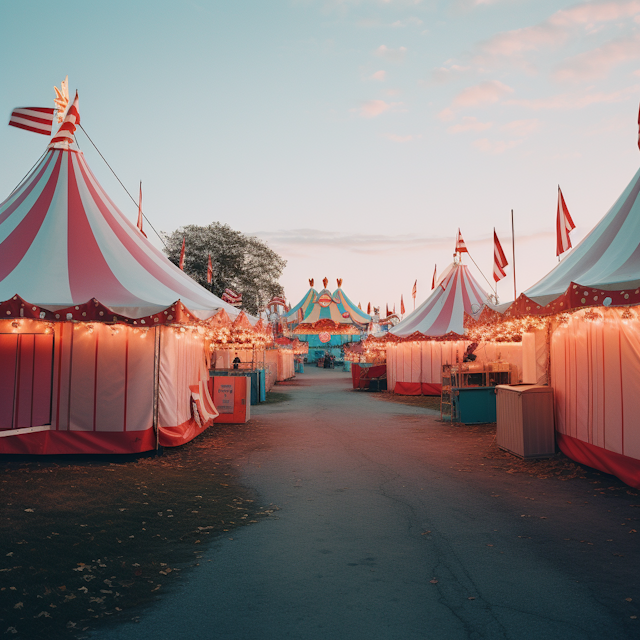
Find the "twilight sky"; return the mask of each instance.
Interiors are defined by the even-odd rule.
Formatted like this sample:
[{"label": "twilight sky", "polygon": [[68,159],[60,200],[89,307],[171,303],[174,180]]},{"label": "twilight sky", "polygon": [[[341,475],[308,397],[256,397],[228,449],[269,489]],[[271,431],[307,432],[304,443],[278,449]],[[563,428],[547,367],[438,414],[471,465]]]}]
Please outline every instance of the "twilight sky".
[{"label": "twilight sky", "polygon": [[[637,119],[640,96],[640,0],[574,2],[559,0],[184,0],[178,3],[163,0],[53,3],[37,0],[0,3],[0,113],[7,123],[12,107],[53,105],[53,86],[69,75],[70,92],[79,91],[82,125],[132,194],[143,180],[145,213],[157,230],[170,231],[184,224],[219,221],[264,239],[289,262],[282,280],[287,298],[296,303],[308,287],[307,279],[344,278],[343,288],[355,303],[398,306],[401,292],[410,311],[412,282],[418,279],[418,305],[429,293],[434,264],[441,273],[450,262],[458,226],[478,266],[491,281],[494,225],[511,263],[511,208],[515,216],[518,295],[555,266],[555,216],[558,183],[577,226],[571,237],[575,245],[607,211],[638,168]],[[0,200],[5,198],[44,151],[48,139],[4,125],[0,126]],[[78,140],[94,173],[121,209],[135,221],[136,208],[80,130]],[[513,298],[512,265],[497,289],[502,302]],[[487,283],[472,265],[474,274],[487,289]]]}]

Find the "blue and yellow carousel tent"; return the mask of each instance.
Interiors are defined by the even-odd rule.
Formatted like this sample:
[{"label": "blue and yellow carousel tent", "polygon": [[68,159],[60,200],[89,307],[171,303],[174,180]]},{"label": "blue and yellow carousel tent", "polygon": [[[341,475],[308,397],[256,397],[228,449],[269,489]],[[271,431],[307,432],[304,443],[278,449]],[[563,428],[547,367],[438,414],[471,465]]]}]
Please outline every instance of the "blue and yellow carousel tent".
[{"label": "blue and yellow carousel tent", "polygon": [[342,279],[337,280],[338,287],[333,293],[327,289],[328,279],[324,278],[323,282],[324,288],[318,293],[313,287],[313,280],[309,280],[310,288],[303,298],[287,315],[287,321],[293,328],[293,333],[309,343],[309,357],[311,362],[329,351],[339,358],[342,344],[358,341],[364,335],[371,320],[371,316],[363,311],[351,301],[341,288]]}]

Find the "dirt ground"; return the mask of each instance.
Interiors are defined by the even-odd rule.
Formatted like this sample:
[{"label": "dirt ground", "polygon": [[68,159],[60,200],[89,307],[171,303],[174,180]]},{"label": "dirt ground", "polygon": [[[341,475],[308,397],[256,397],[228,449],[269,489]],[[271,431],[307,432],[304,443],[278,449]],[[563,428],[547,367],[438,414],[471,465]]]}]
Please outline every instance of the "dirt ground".
[{"label": "dirt ground", "polygon": [[[126,458],[94,458],[0,459],[0,486],[3,508],[0,520],[0,635],[28,640],[82,637],[88,631],[116,618],[134,620],[140,606],[164,597],[186,572],[194,571],[210,541],[221,536],[233,537],[234,529],[274,516],[278,506],[261,504],[260,497],[239,482],[233,459],[238,447],[260,447],[261,423],[259,418],[244,425],[215,426],[190,443],[156,457]],[[628,497],[639,494],[616,479],[572,462],[560,453],[551,459],[525,462],[499,449],[495,443],[495,425],[464,426],[443,423],[437,434],[425,430],[424,437],[449,441],[458,454],[459,472],[482,470],[492,474],[523,474],[529,478],[566,480],[587,479],[596,495]],[[395,396],[388,393],[369,394],[373,402],[396,402],[439,411],[439,398]],[[286,384],[268,396],[268,404],[287,402]],[[628,524],[632,527],[640,514],[635,508]]]}]

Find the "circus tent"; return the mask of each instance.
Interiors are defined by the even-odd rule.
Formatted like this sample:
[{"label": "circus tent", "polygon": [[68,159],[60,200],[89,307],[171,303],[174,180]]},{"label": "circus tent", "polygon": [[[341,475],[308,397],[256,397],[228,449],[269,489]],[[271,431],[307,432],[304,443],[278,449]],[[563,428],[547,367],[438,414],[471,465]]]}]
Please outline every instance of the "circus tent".
[{"label": "circus tent", "polygon": [[[471,342],[465,338],[464,322],[465,314],[476,318],[487,302],[488,295],[473,276],[467,266],[456,260],[442,275],[430,296],[410,315],[390,330],[390,336],[397,339],[387,342],[387,381],[388,389],[400,395],[439,395],[441,391],[442,365],[462,362],[466,349]],[[501,345],[483,344],[476,353],[482,361],[506,360],[513,366],[518,378],[522,369],[522,350],[520,345],[510,344]]]},{"label": "circus tent", "polygon": [[332,293],[327,287],[329,279],[323,278],[323,289],[319,292],[313,288],[313,279],[310,280],[310,288],[300,302],[292,308],[287,317],[294,334],[310,344],[309,360],[314,361],[328,350],[332,352],[337,357],[343,344],[358,340],[364,335],[372,317],[365,313],[352,302],[342,288],[342,279],[337,280],[338,288]]},{"label": "circus tent", "polygon": [[506,311],[505,316],[551,315],[550,360],[550,383],[554,390],[557,442],[564,453],[575,460],[619,477],[629,484],[640,488],[640,430],[638,420],[640,413],[640,320],[639,310],[640,292],[640,169],[609,211],[587,236],[548,274],[526,292]]},{"label": "circus tent", "polygon": [[224,309],[233,318],[239,311],[212,295],[167,260],[119,210],[100,185],[72,140],[79,117],[77,95],[57,135],[53,139],[44,157],[0,206],[0,399],[0,453],[129,453],[185,443],[211,424],[217,413],[207,390],[207,358],[202,327],[197,324]]}]

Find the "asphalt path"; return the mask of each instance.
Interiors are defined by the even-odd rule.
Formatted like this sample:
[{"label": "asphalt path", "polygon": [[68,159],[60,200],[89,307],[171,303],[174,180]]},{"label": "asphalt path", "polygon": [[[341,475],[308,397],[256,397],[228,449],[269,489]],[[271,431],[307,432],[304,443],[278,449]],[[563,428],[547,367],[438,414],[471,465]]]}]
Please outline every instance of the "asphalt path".
[{"label": "asphalt path", "polygon": [[507,473],[491,466],[468,428],[442,424],[436,412],[377,399],[368,393],[350,390],[350,374],[309,368],[291,384],[275,389],[291,395],[285,403],[252,407],[252,418],[259,428],[253,440],[237,447],[235,462],[243,482],[257,490],[263,503],[276,506],[273,516],[215,541],[175,591],[141,613],[138,623],[126,622],[92,633],[95,640],[234,639],[354,640],[577,639],[639,638],[640,558],[632,517],[640,514],[638,493],[621,491],[616,499],[595,492],[591,478],[566,481]]}]

